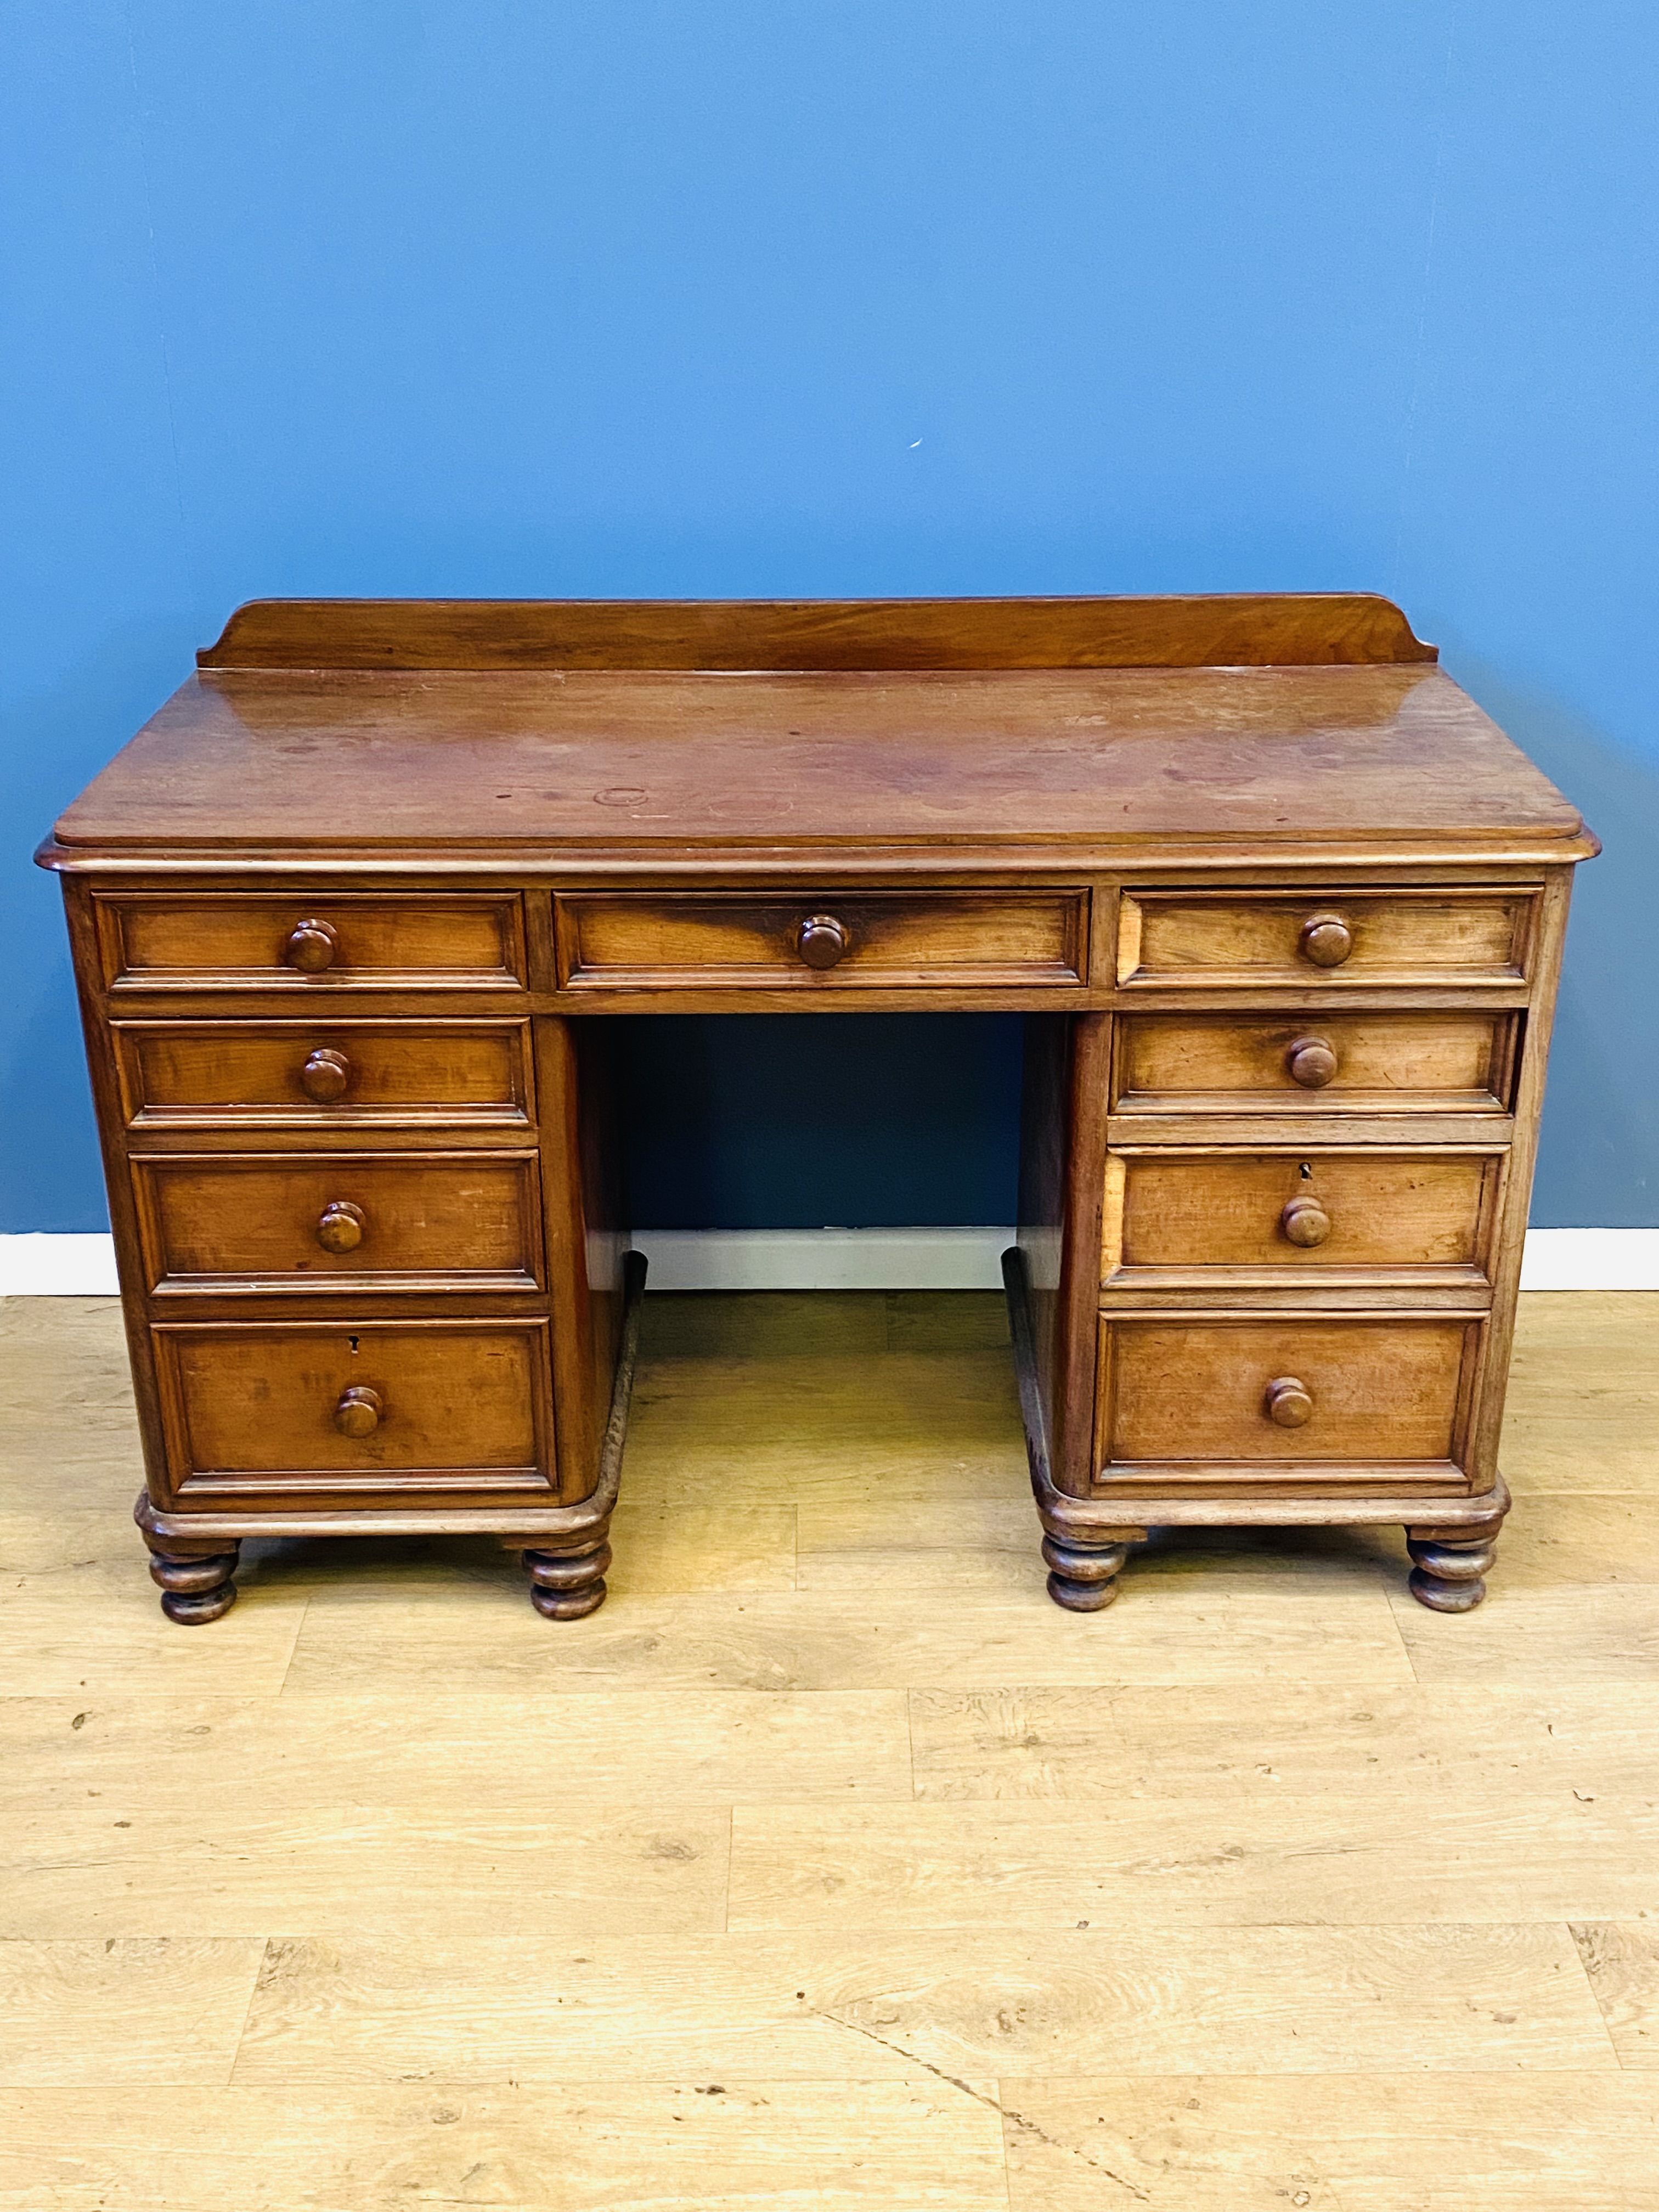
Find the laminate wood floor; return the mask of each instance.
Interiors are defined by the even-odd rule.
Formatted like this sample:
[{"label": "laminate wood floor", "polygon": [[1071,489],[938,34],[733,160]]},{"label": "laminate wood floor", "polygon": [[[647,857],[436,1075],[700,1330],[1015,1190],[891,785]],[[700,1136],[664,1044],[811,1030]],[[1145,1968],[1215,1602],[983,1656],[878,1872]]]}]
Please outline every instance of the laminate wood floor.
[{"label": "laminate wood floor", "polygon": [[1525,1297],[1504,1461],[1516,1500],[1486,1607],[1462,1620],[1415,1607],[1397,1532],[1167,1535],[1134,1559],[1108,1613],[1069,1616],[1045,1599],[1000,1299],[969,1295],[652,1298],[605,1608],[585,1622],[543,1623],[515,1561],[483,1541],[248,1545],[235,1610],[200,1631],[164,1622],[128,1515],[140,1472],[117,1307],[110,1300],[12,1300],[0,1306],[0,2206],[117,2212],[384,2212],[432,2203],[554,2211],[1088,2212],[1143,2203],[1165,2212],[1659,2212],[1659,1295]]}]

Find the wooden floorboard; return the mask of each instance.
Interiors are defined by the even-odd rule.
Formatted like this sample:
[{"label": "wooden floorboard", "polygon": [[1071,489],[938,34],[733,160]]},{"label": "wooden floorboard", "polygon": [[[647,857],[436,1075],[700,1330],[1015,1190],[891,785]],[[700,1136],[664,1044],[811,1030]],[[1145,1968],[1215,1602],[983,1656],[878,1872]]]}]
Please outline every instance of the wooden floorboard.
[{"label": "wooden floorboard", "polygon": [[1659,2212],[1659,1296],[1559,1295],[1523,1298],[1504,1461],[1517,1498],[1483,1609],[1449,1619],[1414,1606],[1398,1530],[1165,1534],[1136,1554],[1109,1613],[1067,1616],[1045,1599],[1000,1301],[973,1294],[653,1298],[605,1608],[576,1624],[538,1620],[517,1560],[483,1540],[248,1545],[234,1610],[199,1632],[164,1622],[129,1515],[142,1473],[115,1302],[9,1300],[0,1312],[0,2209],[216,2212],[225,2204],[344,2212],[433,2201],[563,2212],[815,2211],[1069,2212],[1142,2203],[1176,2212]]}]

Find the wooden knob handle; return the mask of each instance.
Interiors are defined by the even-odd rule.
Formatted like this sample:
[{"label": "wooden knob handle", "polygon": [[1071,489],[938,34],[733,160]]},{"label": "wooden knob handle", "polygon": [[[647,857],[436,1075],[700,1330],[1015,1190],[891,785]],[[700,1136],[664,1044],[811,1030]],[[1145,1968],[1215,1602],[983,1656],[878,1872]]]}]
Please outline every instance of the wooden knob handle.
[{"label": "wooden knob handle", "polygon": [[378,1428],[382,1411],[382,1401],[378,1392],[368,1386],[349,1386],[342,1391],[333,1413],[333,1424],[340,1433],[353,1438],[365,1438]]},{"label": "wooden knob handle", "polygon": [[1343,917],[1334,913],[1322,912],[1308,916],[1301,927],[1298,940],[1298,952],[1313,964],[1328,969],[1340,966],[1349,957],[1354,943],[1351,928]]},{"label": "wooden knob handle", "polygon": [[1297,1194],[1286,1202],[1280,1214],[1280,1230],[1286,1240],[1297,1247],[1310,1248],[1322,1244],[1329,1236],[1332,1225],[1330,1218],[1318,1200],[1310,1194]]},{"label": "wooden knob handle", "polygon": [[330,1253],[342,1254],[353,1250],[362,1243],[367,1225],[367,1218],[363,1210],[351,1201],[331,1201],[319,1218],[315,1232],[317,1243]]},{"label": "wooden knob handle", "polygon": [[1286,1065],[1292,1079],[1303,1087],[1316,1089],[1328,1085],[1336,1074],[1339,1062],[1335,1050],[1325,1038],[1306,1036],[1293,1042],[1286,1052]]},{"label": "wooden knob handle", "polygon": [[351,1076],[350,1063],[344,1054],[331,1048],[319,1048],[312,1052],[301,1069],[300,1084],[308,1097],[319,1103],[331,1103],[339,1099],[349,1087]]},{"label": "wooden knob handle", "polygon": [[1269,1418],[1277,1425],[1286,1427],[1300,1427],[1308,1422],[1312,1413],[1313,1403],[1310,1392],[1299,1380],[1292,1377],[1279,1377],[1269,1382],[1266,1394],[1265,1409]]},{"label": "wooden knob handle", "polygon": [[289,966],[305,973],[319,973],[329,968],[337,957],[340,948],[337,933],[328,921],[307,918],[297,922],[289,936],[283,957]]},{"label": "wooden knob handle", "polygon": [[835,967],[850,948],[851,936],[843,924],[831,915],[817,914],[808,916],[799,926],[795,944],[800,958],[811,968],[821,970]]}]

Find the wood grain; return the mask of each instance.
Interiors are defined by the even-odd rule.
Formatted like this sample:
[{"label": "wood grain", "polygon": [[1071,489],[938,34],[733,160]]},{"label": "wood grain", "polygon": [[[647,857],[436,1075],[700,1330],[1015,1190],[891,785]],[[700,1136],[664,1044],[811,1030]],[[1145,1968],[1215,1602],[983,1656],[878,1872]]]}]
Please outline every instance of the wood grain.
[{"label": "wood grain", "polygon": [[1621,2065],[1629,2070],[1659,2070],[1659,1936],[1650,1922],[1581,1923],[1572,1929],[1582,1962]]},{"label": "wood grain", "polygon": [[[112,1025],[127,1118],[142,1127],[343,1126],[429,1121],[522,1124],[532,1118],[526,1024],[331,1022],[320,1019],[263,1024],[239,1021],[121,1023]],[[302,1071],[319,1050],[336,1052],[345,1065],[345,1086],[338,1099],[324,1103],[306,1092]]]},{"label": "wood grain", "polygon": [[70,2212],[222,2212],[232,2202],[313,2212],[415,2203],[503,2203],[541,2212],[611,2212],[694,2204],[709,2212],[1006,2212],[1006,2190],[994,2083],[956,2087],[920,2072],[908,2081],[860,2085],[756,2082],[727,2088],[714,2080],[622,2087],[601,2079],[523,2091],[455,2092],[427,2081],[363,2093],[228,2090],[162,2100],[148,2092],[33,2092],[0,2102],[0,2122],[10,2147],[4,2181],[10,2208],[61,2207]]},{"label": "wood grain", "polygon": [[1507,2073],[1475,2065],[1455,2075],[1343,2073],[1265,2081],[1243,2077],[1003,2079],[999,2088],[1006,2110],[1012,2212],[1098,2212],[1103,2203],[1143,2203],[1159,2212],[1451,2212],[1458,2204],[1507,2212],[1651,2212],[1659,2105],[1647,2085],[1605,2072]]},{"label": "wood grain", "polygon": [[[1397,1530],[1178,1530],[1146,1546],[1105,1620],[1073,1620],[1042,1600],[997,1299],[833,1297],[665,1298],[653,1314],[624,1501],[642,1530],[635,1638],[611,1639],[621,1610],[570,1624],[553,1656],[511,1559],[483,1539],[248,1543],[236,1610],[200,1634],[169,1628],[129,1552],[137,1442],[114,1301],[1,1303],[0,1728],[0,1972],[9,1972],[0,2196],[18,2205],[222,2207],[230,2198],[363,2212],[411,2195],[532,2204],[1002,2205],[1004,2148],[1017,2212],[1146,2201],[1183,2212],[1650,2212],[1659,2129],[1652,2072],[1655,1684],[1641,1638],[1656,1591],[1653,1297],[1524,1297],[1504,1463],[1530,1472],[1483,1613],[1443,1620],[1404,1598]],[[779,1571],[799,1523],[800,1586],[720,1589],[720,1576]]]},{"label": "wood grain", "polygon": [[273,1943],[262,1968],[234,2075],[237,2085],[361,2085],[415,2078],[473,2085],[567,2079],[901,2079],[921,2065],[970,2079],[1007,2071],[1153,2073],[1240,2069],[1271,2073],[1467,2065],[1616,2069],[1566,1929],[1558,1926],[1198,1929],[1134,1925],[1049,1931],[901,1932],[870,1940],[814,1930],[650,1939],[603,1935],[580,1941],[339,1936]]},{"label": "wood grain", "polygon": [[[873,983],[917,989],[1074,986],[1086,980],[1088,893],[867,895],[827,890],[785,902],[592,895],[556,898],[561,984],[574,989],[734,988],[755,985],[812,992]],[[846,949],[830,966],[811,965],[799,947],[801,931],[813,916],[837,926]]]},{"label": "wood grain", "polygon": [[[489,848],[497,874],[511,848],[571,848],[589,859],[694,844],[700,874],[743,864],[748,845],[773,869],[790,852],[870,859],[945,846],[936,867],[979,854],[1101,854],[1166,867],[1171,847],[1241,866],[1311,848],[1326,882],[1335,858],[1572,860],[1595,849],[1576,811],[1459,688],[1432,667],[1379,665],[789,674],[515,672],[205,672],[183,686],[58,822],[52,862],[216,848],[257,868],[272,854],[425,854],[428,866],[465,849]],[[290,771],[297,745],[309,756],[303,784]]]},{"label": "wood grain", "polygon": [[1237,665],[1433,661],[1437,650],[1416,639],[1400,609],[1373,593],[1329,593],[749,601],[260,600],[240,606],[215,644],[198,653],[199,665],[224,667],[830,669]]},{"label": "wood grain", "polygon": [[[334,1323],[178,1323],[156,1329],[168,1410],[168,1433],[178,1494],[258,1496],[293,1491],[321,1507],[332,1498],[450,1488],[458,1502],[493,1485],[534,1494],[549,1489],[552,1463],[545,1324],[496,1320],[374,1322],[346,1312]],[[382,1400],[383,1417],[370,1435],[343,1434],[334,1419],[343,1392],[351,1387],[373,1388]]]},{"label": "wood grain", "polygon": [[[1269,1022],[1224,1016],[1140,1014],[1121,1021],[1113,1103],[1116,1113],[1261,1111],[1268,1099],[1275,1110],[1316,1114],[1344,1111],[1427,1109],[1490,1113],[1506,1110],[1504,1056],[1507,1026],[1501,1019],[1476,1013],[1357,1015],[1347,1012],[1303,1014]],[[1335,1067],[1328,1080],[1313,1088],[1297,1081],[1291,1068],[1293,1047],[1310,1038],[1328,1046]]]},{"label": "wood grain", "polygon": [[[524,978],[523,933],[519,899],[465,896],[392,899],[333,890],[299,895],[136,893],[98,898],[95,905],[107,984],[118,990],[249,987],[327,995],[352,988],[516,987]],[[339,947],[327,968],[309,973],[290,963],[286,951],[293,932],[313,916],[325,924]]]},{"label": "wood grain", "polygon": [[459,1803],[434,1789],[428,1806],[381,1797],[363,1768],[330,1801],[273,1777],[246,1802],[204,1805],[200,1784],[190,1803],[140,1790],[107,1792],[76,1820],[65,1807],[58,1831],[43,1822],[40,1850],[27,1828],[16,1838],[0,1895],[0,1933],[35,1936],[143,1937],[159,1924],[205,1937],[241,1938],[295,1927],[330,1936],[420,1925],[461,1935],[559,1933],[579,1939],[604,1929],[672,1935],[720,1929],[725,1916],[728,1815],[724,1808],[684,1804],[605,1808],[561,1801],[555,1776],[524,1781],[519,1796]]},{"label": "wood grain", "polygon": [[[1434,1269],[1477,1273],[1500,1162],[1490,1155],[1342,1153],[1306,1147],[1274,1153],[1192,1151],[1114,1154],[1109,1176],[1103,1274],[1105,1282],[1144,1271],[1273,1270],[1279,1273],[1364,1272]],[[1329,1226],[1318,1243],[1299,1244],[1286,1231],[1285,1208],[1316,1200]]]},{"label": "wood grain", "polygon": [[[1533,902],[1513,892],[1462,893],[1394,890],[1382,895],[1314,890],[1286,893],[1258,890],[1214,894],[1138,892],[1124,902],[1133,912],[1121,927],[1119,981],[1245,987],[1318,981],[1322,985],[1513,982],[1523,976]],[[1322,918],[1352,938],[1352,946],[1334,965],[1310,960],[1302,940],[1310,925]]]},{"label": "wood grain", "polygon": [[1333,1797],[1194,1806],[1143,1802],[1115,1807],[1111,1816],[1056,1805],[922,1803],[892,1810],[878,1828],[830,1808],[738,1808],[734,1814],[730,1918],[732,1929],[1047,1927],[1122,1923],[1202,1926],[1236,1923],[1565,1920],[1587,1898],[1602,1900],[1589,1917],[1625,1918],[1645,1910],[1659,1874],[1659,1808],[1650,1797],[1580,1802],[1513,1795],[1498,1808],[1413,1798],[1388,1806]]},{"label": "wood grain", "polygon": [[228,2085],[264,1949],[261,1939],[227,1940],[186,1936],[49,1942],[0,1936],[0,2086],[8,2088],[146,2084],[173,2088],[211,2088]]},{"label": "wood grain", "polygon": [[[1405,1683],[1410,1673],[1382,1585],[1328,1592],[1316,1610],[1287,1607],[1273,1591],[1160,1589],[1156,1604],[1120,1605],[1108,1643],[1076,1621],[1062,1621],[1034,1589],[1023,1600],[956,1592],[947,1607],[918,1608],[912,1591],[883,1589],[820,1613],[788,1593],[665,1594],[567,1627],[557,1650],[560,1679],[568,1684],[799,1690],[823,1687],[890,1688],[933,1676],[988,1688],[1013,1679],[1031,1682],[1151,1682],[1182,1679],[1244,1684],[1279,1673],[1336,1684]],[[513,1695],[544,1677],[546,1640],[507,1634],[497,1621],[484,1648],[473,1622],[434,1607],[426,1614],[376,1606],[371,1595],[343,1589],[309,1605],[287,1681],[287,1695],[324,1696],[398,1683],[409,1696],[445,1652],[489,1692]]]},{"label": "wood grain", "polygon": [[[1399,1471],[1378,1480],[1399,1483],[1423,1462],[1449,1467],[1458,1459],[1460,1383],[1475,1331],[1464,1321],[1437,1316],[1376,1322],[1308,1316],[1247,1321],[1108,1318],[1102,1322],[1097,1459],[1101,1480],[1134,1480],[1152,1463],[1163,1479],[1214,1481],[1240,1465],[1289,1478],[1344,1462],[1402,1462]],[[1280,1426],[1270,1413],[1274,1384],[1298,1382],[1311,1408],[1300,1426]]]},{"label": "wood grain", "polygon": [[1640,1797],[1651,1783],[1653,1734],[1659,1729],[1659,1686],[1621,1685],[1615,1697],[1592,1686],[1485,1686],[1477,1708],[1451,1693],[1418,1688],[1343,1692],[1285,1680],[1276,1686],[1270,1709],[1241,1733],[1236,1697],[1224,1690],[1186,1686],[1018,1688],[994,1692],[914,1688],[908,1698],[916,1795],[929,1801],[1062,1800],[1277,1801],[1307,1796],[1386,1800],[1476,1795],[1491,1803],[1522,1790],[1571,1800]]},{"label": "wood grain", "polygon": [[[147,1267],[152,1287],[165,1291],[258,1290],[307,1294],[331,1287],[360,1292],[379,1287],[471,1291],[534,1291],[544,1280],[537,1154],[483,1150],[465,1153],[137,1154],[133,1160]],[[341,1249],[325,1242],[319,1228],[328,1209],[345,1203],[360,1216],[358,1240]]]}]

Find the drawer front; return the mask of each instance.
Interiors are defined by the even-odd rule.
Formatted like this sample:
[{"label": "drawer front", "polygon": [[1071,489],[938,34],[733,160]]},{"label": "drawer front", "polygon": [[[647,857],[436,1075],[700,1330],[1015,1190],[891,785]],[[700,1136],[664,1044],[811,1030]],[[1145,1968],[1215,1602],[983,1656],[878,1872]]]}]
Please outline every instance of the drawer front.
[{"label": "drawer front", "polygon": [[302,892],[276,896],[261,894],[126,894],[98,897],[95,903],[106,979],[113,989],[204,989],[257,986],[319,992],[356,988],[520,988],[526,974],[521,907],[517,896],[443,894],[387,896]]},{"label": "drawer front", "polygon": [[336,1492],[344,1497],[404,1497],[414,1491],[520,1488],[544,1493],[551,1485],[551,1398],[545,1323],[497,1322],[389,1324],[159,1327],[155,1333],[170,1462],[179,1492]]},{"label": "drawer front", "polygon": [[1500,1172],[1498,1155],[1168,1152],[1109,1157],[1103,1258],[1103,1281],[1135,1271],[1225,1268],[1296,1271],[1434,1269],[1480,1274]]},{"label": "drawer front", "polygon": [[1340,892],[1126,893],[1119,908],[1118,978],[1124,984],[1219,986],[1267,982],[1373,985],[1517,983],[1524,980],[1534,898],[1528,892],[1425,890],[1352,895]]},{"label": "drawer front", "polygon": [[708,988],[818,990],[850,988],[1078,987],[1086,977],[1088,893],[1081,890],[1031,894],[821,894],[785,900],[618,896],[561,897],[556,902],[561,984],[571,988],[649,989],[695,984]]},{"label": "drawer front", "polygon": [[1474,1012],[1437,1013],[1319,1012],[1277,1018],[1148,1013],[1125,1017],[1117,1022],[1113,1083],[1114,1105],[1119,1111],[1412,1110],[1505,1112],[1510,1088],[1511,1018]]},{"label": "drawer front", "polygon": [[360,1291],[368,1287],[532,1291],[542,1280],[536,1155],[481,1151],[449,1154],[135,1157],[132,1162],[142,1241],[150,1284],[160,1291]]},{"label": "drawer front", "polygon": [[125,1113],[130,1126],[321,1124],[426,1121],[526,1124],[532,1118],[528,1023],[434,1024],[202,1022],[112,1024]]},{"label": "drawer front", "polygon": [[1186,1484],[1348,1480],[1400,1483],[1411,1471],[1443,1483],[1458,1467],[1480,1327],[1469,1320],[1438,1316],[1377,1321],[1275,1316],[1239,1321],[1113,1318],[1102,1319],[1097,1420],[1097,1478]]}]

